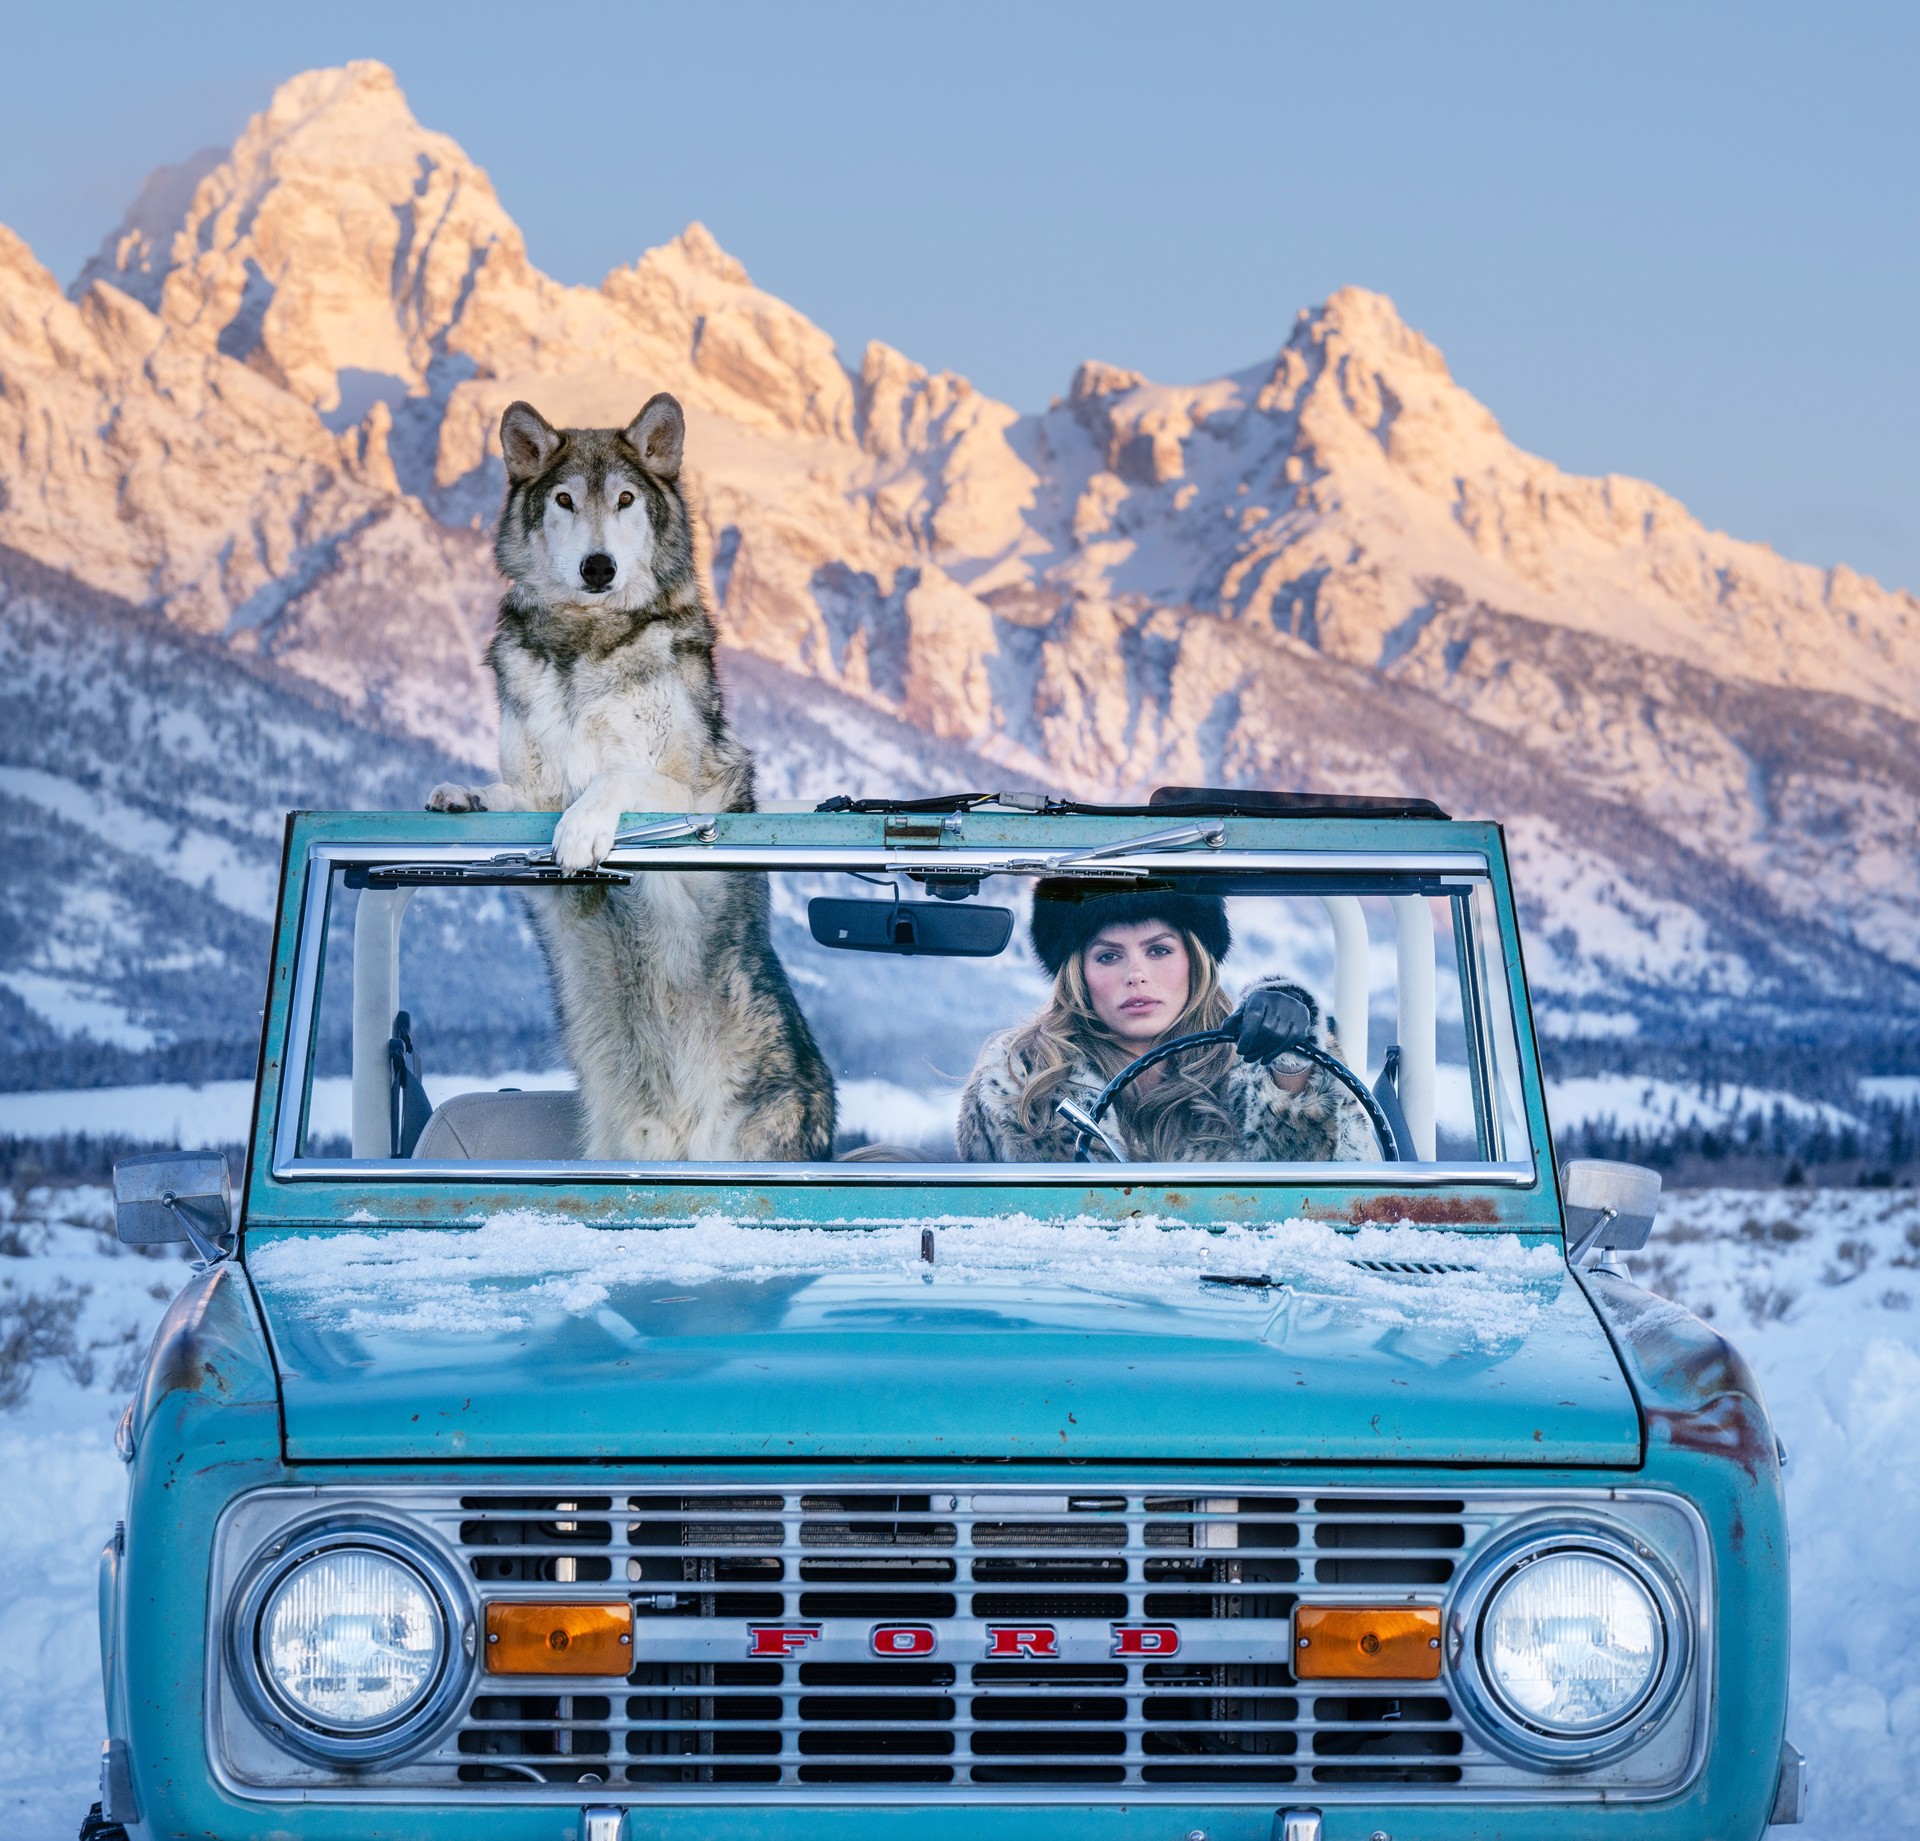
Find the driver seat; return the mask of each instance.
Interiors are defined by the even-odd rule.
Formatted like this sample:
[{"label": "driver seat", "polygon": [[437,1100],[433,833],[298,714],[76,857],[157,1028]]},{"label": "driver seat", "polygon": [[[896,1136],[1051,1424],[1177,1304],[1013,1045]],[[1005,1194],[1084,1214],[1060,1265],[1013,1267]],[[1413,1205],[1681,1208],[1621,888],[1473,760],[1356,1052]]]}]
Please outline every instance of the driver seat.
[{"label": "driver seat", "polygon": [[456,1095],[434,1110],[410,1152],[415,1160],[495,1162],[568,1161],[580,1159],[583,1121],[577,1093],[567,1090],[504,1090]]}]

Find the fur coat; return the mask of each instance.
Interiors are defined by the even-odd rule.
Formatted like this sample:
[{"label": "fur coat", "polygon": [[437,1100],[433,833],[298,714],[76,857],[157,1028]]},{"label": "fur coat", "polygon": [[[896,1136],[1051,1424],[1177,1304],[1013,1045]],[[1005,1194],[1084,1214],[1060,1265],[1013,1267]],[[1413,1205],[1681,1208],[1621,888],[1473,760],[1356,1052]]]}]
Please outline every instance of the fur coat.
[{"label": "fur coat", "polygon": [[[1267,1068],[1235,1058],[1226,1070],[1221,1101],[1239,1125],[1242,1147],[1227,1160],[1286,1162],[1373,1161],[1382,1156],[1365,1112],[1350,1092],[1325,1069],[1299,1056],[1283,1055]],[[956,1131],[957,1154],[963,1161],[1056,1162],[1072,1160],[1076,1133],[1063,1119],[1049,1121],[1036,1136],[1020,1127],[1017,1104],[1024,1082],[1010,1060],[1015,1029],[991,1037],[982,1049],[961,1099]],[[1090,1109],[1106,1082],[1094,1066],[1083,1061],[1072,1068],[1058,1094]],[[1286,981],[1266,980],[1261,983],[1299,995],[1313,1011],[1316,1040],[1325,1043],[1318,1010],[1310,994]],[[1134,1158],[1143,1159],[1114,1107],[1103,1121]],[[1305,1071],[1309,1078],[1300,1093],[1289,1093],[1270,1076],[1272,1072],[1290,1075]],[[1218,1156],[1212,1149],[1197,1148],[1190,1155],[1197,1161]]]}]

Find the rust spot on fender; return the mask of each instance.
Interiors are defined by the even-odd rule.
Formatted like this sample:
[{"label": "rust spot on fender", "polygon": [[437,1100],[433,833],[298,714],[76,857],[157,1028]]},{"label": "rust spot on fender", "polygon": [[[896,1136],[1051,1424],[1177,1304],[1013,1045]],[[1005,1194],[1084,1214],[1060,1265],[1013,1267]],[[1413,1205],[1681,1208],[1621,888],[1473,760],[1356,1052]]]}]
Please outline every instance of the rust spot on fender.
[{"label": "rust spot on fender", "polygon": [[1490,1198],[1419,1194],[1388,1194],[1358,1198],[1341,1211],[1314,1209],[1310,1203],[1303,1210],[1304,1215],[1343,1220],[1355,1225],[1404,1223],[1444,1225],[1469,1224],[1495,1224],[1501,1219],[1495,1202]]},{"label": "rust spot on fender", "polygon": [[1753,1373],[1738,1349],[1712,1328],[1679,1306],[1596,1274],[1589,1289],[1636,1371],[1649,1441],[1738,1464],[1756,1482],[1775,1462],[1773,1438]]},{"label": "rust spot on fender", "polygon": [[1663,1433],[1666,1442],[1674,1447],[1738,1463],[1750,1479],[1757,1479],[1762,1466],[1771,1460],[1772,1447],[1750,1399],[1738,1393],[1720,1394],[1703,1407],[1692,1411],[1646,1410],[1649,1439]]}]

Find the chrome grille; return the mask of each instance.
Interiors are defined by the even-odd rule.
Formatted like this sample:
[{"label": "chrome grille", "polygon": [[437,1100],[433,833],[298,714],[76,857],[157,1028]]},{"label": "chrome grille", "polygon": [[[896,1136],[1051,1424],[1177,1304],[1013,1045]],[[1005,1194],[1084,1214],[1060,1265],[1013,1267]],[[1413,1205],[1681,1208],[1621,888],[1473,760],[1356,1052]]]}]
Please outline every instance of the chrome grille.
[{"label": "chrome grille", "polygon": [[[661,1788],[815,1786],[1219,1786],[1460,1784],[1474,1756],[1448,1700],[1431,1685],[1357,1694],[1302,1693],[1287,1663],[1297,1596],[1438,1599],[1473,1528],[1463,1498],[864,1490],[463,1497],[459,1539],[478,1586],[529,1595],[624,1579],[635,1609],[635,1666],[623,1693],[480,1693],[444,1759],[463,1783],[603,1781]],[[1114,1659],[1114,1624],[1173,1624],[1181,1631],[1177,1660]],[[875,1659],[867,1650],[873,1625],[930,1625],[938,1648],[924,1660]],[[759,1623],[820,1627],[801,1654],[778,1660],[749,1658],[750,1628]],[[986,1659],[994,1626],[1051,1628],[1058,1655]]]},{"label": "chrome grille", "polygon": [[[255,1492],[229,1520],[216,1555],[215,1597],[279,1529],[325,1512],[400,1517],[458,1557],[480,1600],[628,1599],[634,1614],[633,1666],[625,1680],[475,1676],[459,1718],[429,1750],[350,1775],[291,1759],[236,1710],[215,1714],[233,1785],[266,1796],[567,1800],[598,1784],[614,1800],[955,1799],[1010,1801],[1262,1800],[1288,1788],[1326,1799],[1580,1798],[1653,1794],[1688,1770],[1697,1714],[1625,1764],[1553,1781],[1488,1749],[1459,1715],[1448,1678],[1410,1683],[1300,1683],[1289,1668],[1295,1603],[1445,1603],[1454,1577],[1517,1519],[1587,1505],[1633,1522],[1704,1592],[1696,1522],[1665,1499],[1633,1491],[1258,1489],[1228,1482],[1085,1488],[844,1483],[839,1486],[624,1484],[599,1476],[593,1488],[353,1487]],[[1117,1656],[1115,1625],[1177,1627],[1177,1654]],[[926,1626],[932,1653],[882,1658],[871,1649],[875,1625]],[[989,1633],[1008,1626],[1051,1629],[1052,1654],[991,1655]],[[793,1655],[752,1655],[756,1626],[817,1630]]]}]

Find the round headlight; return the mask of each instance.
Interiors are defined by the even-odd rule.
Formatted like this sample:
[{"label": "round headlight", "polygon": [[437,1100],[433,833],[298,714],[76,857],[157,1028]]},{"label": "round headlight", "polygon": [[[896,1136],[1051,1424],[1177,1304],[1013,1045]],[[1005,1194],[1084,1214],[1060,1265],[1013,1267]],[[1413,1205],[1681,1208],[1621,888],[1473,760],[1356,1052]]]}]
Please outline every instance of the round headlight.
[{"label": "round headlight", "polygon": [[1694,1676],[1693,1612],[1688,1590],[1661,1550],[1608,1518],[1544,1515],[1517,1523],[1482,1550],[1461,1573],[1449,1606],[1451,1680],[1463,1718],[1491,1748],[1528,1767],[1549,1770],[1595,1768],[1653,1741]]},{"label": "round headlight", "polygon": [[1537,1731],[1572,1738],[1605,1732],[1630,1719],[1646,1701],[1660,1675],[1666,1648],[1664,1621],[1651,1590],[1627,1567],[1600,1553],[1575,1548],[1549,1552],[1517,1568],[1489,1597],[1480,1622],[1480,1660],[1488,1686],[1512,1717]]},{"label": "round headlight", "polygon": [[290,1569],[270,1591],[259,1616],[257,1651],[262,1679],[286,1711],[312,1728],[345,1736],[380,1732],[400,1722],[432,1691],[447,1653],[446,1621],[434,1594],[419,1573],[397,1557],[368,1548],[342,1546],[317,1554]]}]

